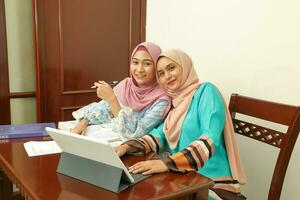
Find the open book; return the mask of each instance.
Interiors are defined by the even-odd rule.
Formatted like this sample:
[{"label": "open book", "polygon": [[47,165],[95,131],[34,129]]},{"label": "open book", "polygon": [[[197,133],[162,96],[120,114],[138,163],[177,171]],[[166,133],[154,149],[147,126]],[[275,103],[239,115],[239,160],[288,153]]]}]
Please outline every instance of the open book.
[{"label": "open book", "polygon": [[[92,138],[101,139],[108,141],[112,146],[116,146],[120,145],[123,141],[123,140],[120,134],[112,130],[112,125],[109,123],[105,123],[107,124],[95,125],[89,125],[86,129],[84,133],[85,133],[85,135]],[[79,121],[74,120],[72,121],[63,121],[58,123],[58,129],[59,129],[70,132],[70,130],[76,126],[78,122]]]}]

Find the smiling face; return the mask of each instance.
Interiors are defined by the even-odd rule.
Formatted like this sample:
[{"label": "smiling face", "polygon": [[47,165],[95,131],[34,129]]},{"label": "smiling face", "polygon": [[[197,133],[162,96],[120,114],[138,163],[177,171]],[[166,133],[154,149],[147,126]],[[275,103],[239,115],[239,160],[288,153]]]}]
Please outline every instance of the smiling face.
[{"label": "smiling face", "polygon": [[134,55],[132,58],[130,68],[130,72],[132,76],[138,85],[139,86],[145,86],[152,85],[155,81],[156,83],[155,71],[154,64],[152,59],[150,55],[147,51],[143,50],[138,50]]},{"label": "smiling face", "polygon": [[158,80],[163,89],[170,92],[177,92],[180,88],[182,84],[182,81],[183,71],[182,67],[170,59],[166,57],[162,57],[158,60],[157,65],[157,74]]}]

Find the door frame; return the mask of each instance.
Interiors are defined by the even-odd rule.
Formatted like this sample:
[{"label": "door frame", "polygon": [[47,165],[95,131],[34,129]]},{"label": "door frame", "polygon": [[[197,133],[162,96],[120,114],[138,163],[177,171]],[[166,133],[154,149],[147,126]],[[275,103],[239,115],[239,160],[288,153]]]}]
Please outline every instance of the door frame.
[{"label": "door frame", "polygon": [[0,52],[0,75],[1,73],[0,82],[0,108],[1,112],[0,119],[0,124],[10,124],[11,122],[10,113],[9,82],[8,65],[7,44],[6,26],[6,22],[5,9],[4,0],[0,0]]}]

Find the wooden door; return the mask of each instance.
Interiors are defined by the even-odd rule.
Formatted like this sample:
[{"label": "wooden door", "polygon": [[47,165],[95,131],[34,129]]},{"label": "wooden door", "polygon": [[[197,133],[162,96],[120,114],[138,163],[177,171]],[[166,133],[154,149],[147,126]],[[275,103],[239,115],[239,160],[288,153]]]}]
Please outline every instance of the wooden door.
[{"label": "wooden door", "polygon": [[101,80],[109,81],[116,80],[121,80],[129,75],[129,61],[131,52],[136,45],[144,40],[145,36],[145,24],[146,4],[145,0],[52,0],[33,0],[34,4],[36,53],[37,79],[37,87],[38,121],[44,122],[70,120],[72,111],[93,101],[98,101],[94,90],[89,88],[94,81]]}]

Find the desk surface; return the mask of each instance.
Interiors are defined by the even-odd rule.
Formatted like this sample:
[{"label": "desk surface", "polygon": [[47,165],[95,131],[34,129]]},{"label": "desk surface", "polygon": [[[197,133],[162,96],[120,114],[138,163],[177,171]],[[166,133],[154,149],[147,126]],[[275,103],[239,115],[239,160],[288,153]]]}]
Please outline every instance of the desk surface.
[{"label": "desk surface", "polygon": [[[13,183],[15,183],[20,189],[23,195],[29,199],[39,200],[70,199],[74,200],[93,199],[139,199],[160,198],[164,199],[168,197],[177,195],[182,196],[204,190],[204,191],[213,186],[212,180],[193,172],[185,174],[177,173],[167,173],[157,174],[117,194],[78,180],[63,175],[56,172],[60,154],[55,154],[33,157],[28,157],[23,145],[24,142],[35,140],[41,140],[36,138],[29,139],[17,139],[6,142],[0,141],[0,167]],[[147,159],[147,157],[125,156],[123,160],[126,165],[131,165],[138,161]]]}]

